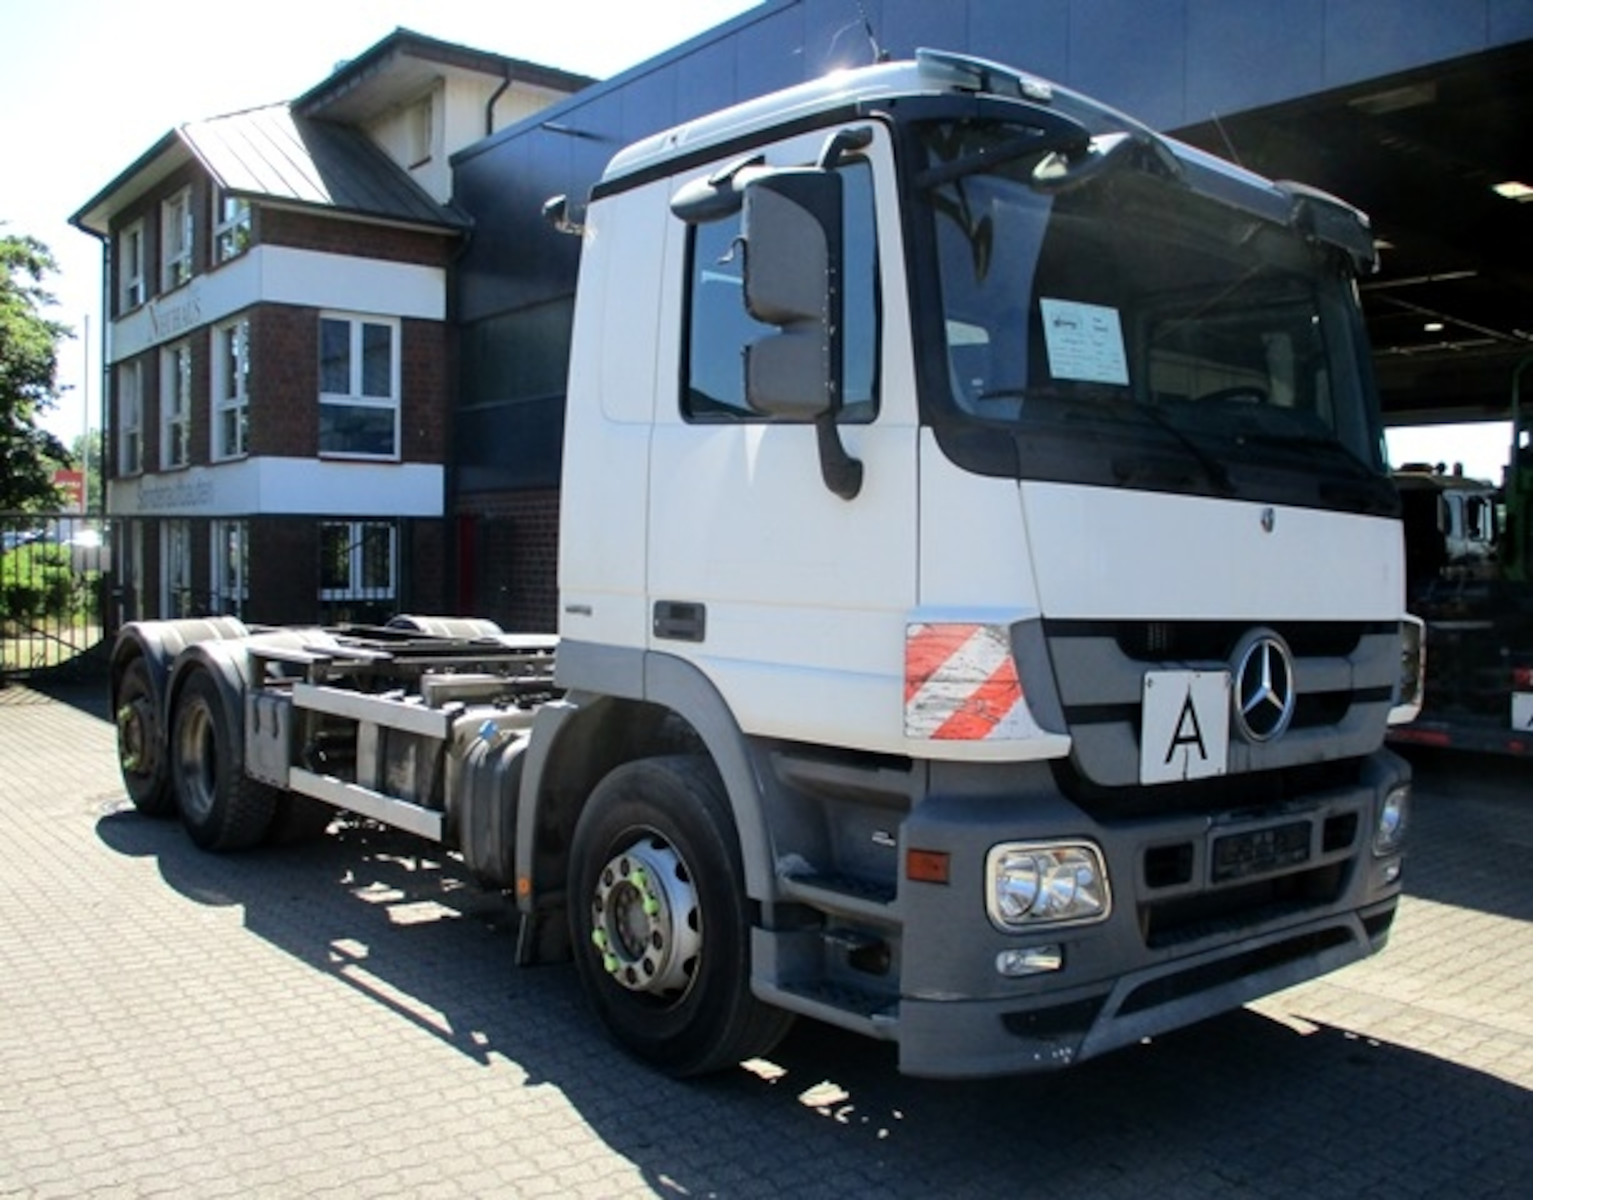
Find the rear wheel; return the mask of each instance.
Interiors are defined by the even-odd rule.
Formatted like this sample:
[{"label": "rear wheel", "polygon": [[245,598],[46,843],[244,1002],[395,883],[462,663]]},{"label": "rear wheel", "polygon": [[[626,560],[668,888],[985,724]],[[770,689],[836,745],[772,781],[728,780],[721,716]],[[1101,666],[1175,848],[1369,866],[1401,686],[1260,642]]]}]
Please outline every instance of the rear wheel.
[{"label": "rear wheel", "polygon": [[147,661],[142,657],[134,657],[123,666],[116,680],[114,712],[120,766],[126,792],[137,811],[150,816],[168,816],[174,811],[175,802],[162,739],[160,706]]},{"label": "rear wheel", "polygon": [[176,708],[170,750],[171,773],[179,815],[195,844],[209,851],[244,849],[261,843],[272,826],[279,798],[278,790],[245,776],[242,732],[230,721],[216,680],[204,670],[196,670],[184,682]]},{"label": "rear wheel", "polygon": [[578,821],[568,882],[568,908],[579,975],[589,1000],[612,1036],[631,1052],[672,1075],[687,1076],[721,1069],[771,1049],[788,1030],[792,1015],[757,1001],[750,991],[749,910],[734,823],[718,776],[707,758],[687,756],[643,760],[616,768],[598,785]]}]

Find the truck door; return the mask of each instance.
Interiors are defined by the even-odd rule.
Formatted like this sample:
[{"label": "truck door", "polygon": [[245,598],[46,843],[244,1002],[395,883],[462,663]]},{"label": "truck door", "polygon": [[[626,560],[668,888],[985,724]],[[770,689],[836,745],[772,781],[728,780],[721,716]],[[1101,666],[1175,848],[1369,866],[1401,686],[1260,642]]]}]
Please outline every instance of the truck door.
[{"label": "truck door", "polygon": [[[860,492],[847,500],[829,491],[820,468],[817,430],[810,423],[770,421],[754,411],[744,396],[744,347],[775,332],[745,313],[740,214],[696,225],[676,222],[668,240],[663,348],[677,346],[676,385],[661,386],[650,454],[648,568],[651,650],[691,661],[714,682],[746,732],[866,748],[899,746],[905,617],[916,601],[916,420],[893,170],[888,135],[882,129],[838,166],[844,186],[842,442],[864,469]],[[830,130],[766,149],[771,166],[814,164]]]}]

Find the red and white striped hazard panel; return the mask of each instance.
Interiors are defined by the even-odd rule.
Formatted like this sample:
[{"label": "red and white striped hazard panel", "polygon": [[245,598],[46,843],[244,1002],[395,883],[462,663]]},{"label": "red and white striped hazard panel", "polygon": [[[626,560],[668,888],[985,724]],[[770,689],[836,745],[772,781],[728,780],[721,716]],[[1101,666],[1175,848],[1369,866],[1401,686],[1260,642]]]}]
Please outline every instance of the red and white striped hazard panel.
[{"label": "red and white striped hazard panel", "polygon": [[974,623],[915,623],[907,626],[905,658],[905,733],[909,738],[940,740],[998,740],[1039,736],[1041,732],[1027,709],[1005,626]]}]

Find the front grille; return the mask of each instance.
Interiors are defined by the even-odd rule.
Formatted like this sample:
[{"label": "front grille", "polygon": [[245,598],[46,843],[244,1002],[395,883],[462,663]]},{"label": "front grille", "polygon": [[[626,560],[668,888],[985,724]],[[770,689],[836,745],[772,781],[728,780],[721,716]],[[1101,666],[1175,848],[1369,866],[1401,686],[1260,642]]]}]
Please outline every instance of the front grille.
[{"label": "front grille", "polygon": [[1048,639],[1108,638],[1115,641],[1122,654],[1133,661],[1148,664],[1181,661],[1227,660],[1248,630],[1268,625],[1286,640],[1297,657],[1344,657],[1353,653],[1363,637],[1371,633],[1394,633],[1394,623],[1353,622],[1191,621],[1156,620],[1100,621],[1046,620],[1043,631]]},{"label": "front grille", "polygon": [[[1226,672],[1250,631],[1268,628],[1285,642],[1292,658],[1296,692],[1291,724],[1278,739],[1266,744],[1250,743],[1230,728],[1228,789],[1235,791],[1243,774],[1286,770],[1307,761],[1362,757],[1381,747],[1400,661],[1399,631],[1396,622],[1204,621],[1043,621],[1044,641],[1063,726],[1075,739],[1073,762],[1081,778],[1103,786],[1137,789],[1146,675],[1153,670]],[[1160,784],[1165,811],[1181,810],[1188,801],[1175,784]],[[1043,682],[1045,673],[1026,670],[1023,678]]]}]

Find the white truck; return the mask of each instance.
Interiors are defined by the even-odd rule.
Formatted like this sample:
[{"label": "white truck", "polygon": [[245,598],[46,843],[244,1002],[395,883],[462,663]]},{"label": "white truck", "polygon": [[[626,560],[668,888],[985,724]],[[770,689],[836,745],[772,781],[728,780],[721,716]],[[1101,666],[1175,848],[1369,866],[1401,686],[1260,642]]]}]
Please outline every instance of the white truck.
[{"label": "white truck", "polygon": [[520,909],[519,962],[573,959],[600,1022],[622,1046],[673,1075],[705,1073],[769,1051],[798,1014],[896,1043],[902,1072],[956,1078],[1058,1068],[1197,1020],[1368,956],[1385,944],[1398,905],[1410,782],[1384,731],[1417,709],[1419,626],[1405,617],[1402,532],[1354,282],[1375,260],[1365,217],[1314,189],[1263,181],[1046,81],[970,57],[927,51],[753,100],[619,152],[580,211],[556,201],[546,214],[582,236],[563,453],[559,636],[508,634],[472,618],[399,617],[386,628],[260,628],[228,618],[129,624],[116,640],[111,682],[123,777],[139,810],[177,813],[198,845],[217,852],[255,845],[284,823],[361,813],[440,844]]}]

